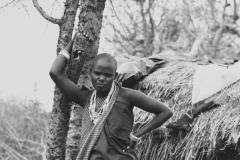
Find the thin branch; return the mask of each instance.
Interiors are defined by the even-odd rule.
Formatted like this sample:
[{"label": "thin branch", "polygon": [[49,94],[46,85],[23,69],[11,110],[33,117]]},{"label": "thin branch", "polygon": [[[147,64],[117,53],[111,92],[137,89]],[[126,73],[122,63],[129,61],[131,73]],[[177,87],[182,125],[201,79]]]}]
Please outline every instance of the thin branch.
[{"label": "thin branch", "polygon": [[166,8],[163,7],[165,6],[161,7],[162,11],[160,16],[159,17],[160,20],[158,24],[155,24],[155,28],[159,28],[162,23],[163,23],[163,21],[166,17],[167,13]]},{"label": "thin branch", "polygon": [[145,13],[146,14],[152,14],[150,13],[151,11],[153,6],[153,2],[154,4],[155,0],[149,0],[148,3],[148,7]]},{"label": "thin branch", "polygon": [[12,153],[13,156],[16,157],[18,158],[16,159],[27,160],[27,158],[22,155],[20,154],[22,153],[20,153],[13,148],[7,144],[3,142],[1,142],[0,145],[1,146],[6,149],[7,152]]},{"label": "thin branch", "polygon": [[17,1],[15,0],[13,0],[7,3],[2,6],[0,6],[0,9],[7,7]]},{"label": "thin branch", "polygon": [[196,27],[194,23],[190,9],[190,7],[189,3],[185,0],[183,2],[186,8],[183,9],[186,9],[187,13],[186,15],[188,19],[189,23],[191,23],[194,29],[196,29]]},{"label": "thin branch", "polygon": [[147,36],[147,28],[148,30],[147,26],[146,17],[144,16],[146,16],[144,12],[144,1],[141,0],[139,1],[140,9],[141,16],[143,29],[144,35],[145,40]]},{"label": "thin branch", "polygon": [[120,48],[124,50],[128,53],[127,54],[131,55],[132,53],[125,44],[121,43],[123,42],[119,40],[120,39],[114,38],[113,41],[114,42],[120,45],[122,47]]},{"label": "thin branch", "polygon": [[117,45],[115,44],[117,44],[121,46],[121,49],[125,50],[128,54],[131,54],[131,52],[127,47],[127,46],[122,43],[125,41],[120,40],[122,39],[117,36],[119,35],[114,36],[112,39],[111,39],[107,37],[105,37],[105,40],[112,43],[113,41],[114,43],[113,44]]},{"label": "thin branch", "polygon": [[[126,16],[130,17],[128,18],[132,20],[130,22],[136,30],[142,31],[142,28],[140,28],[139,23],[139,21],[138,23],[135,17],[134,17],[132,13],[130,13],[129,8],[130,8],[132,7],[124,7],[124,13],[128,15]],[[126,5],[128,6],[128,4]]]},{"label": "thin branch", "polygon": [[234,22],[236,22],[239,18],[237,11],[237,7],[238,9],[237,5],[236,0],[234,0]]},{"label": "thin branch", "polygon": [[129,43],[133,40],[131,38],[129,41],[129,34],[127,35],[122,34],[121,30],[117,29],[115,25],[111,23],[108,24],[113,28],[111,29],[113,29],[115,34],[121,37],[118,37],[125,41],[127,41],[134,49],[134,45],[131,43]]},{"label": "thin branch", "polygon": [[58,0],[54,0],[54,1],[48,9],[49,11],[50,9],[50,14],[52,14],[54,10],[54,8],[56,5],[61,8],[65,7],[63,6],[62,6],[60,2]]},{"label": "thin branch", "polygon": [[[21,143],[26,144],[27,143],[31,145],[33,145],[37,147],[42,147],[44,146],[40,143],[39,142],[28,139],[19,139],[18,141]],[[25,146],[26,146],[27,145],[25,145]]]},{"label": "thin branch", "polygon": [[40,5],[39,6],[38,0],[32,0],[34,6],[43,17],[47,20],[55,24],[61,25],[63,22],[63,20],[61,19],[54,18],[50,16],[44,11]]},{"label": "thin branch", "polygon": [[[114,13],[122,28],[122,29],[126,36],[125,38],[132,47],[133,47],[133,45],[129,39],[128,39],[127,35],[128,35],[125,29],[129,29],[126,27],[124,27],[120,19],[117,14],[113,4],[112,0],[110,0],[113,12]],[[114,25],[113,26],[114,28]]]},{"label": "thin branch", "polygon": [[20,3],[22,7],[20,8],[23,8],[28,16],[30,16],[29,12],[28,11],[27,6],[21,1],[23,0],[17,0],[18,2],[19,3]]},{"label": "thin branch", "polygon": [[214,5],[215,1],[209,0],[207,0],[210,6],[211,16],[212,20],[216,23],[214,24],[218,24],[218,22],[216,18],[215,13],[214,14],[215,9]]},{"label": "thin branch", "polygon": [[193,32],[189,29],[188,28],[184,23],[180,23],[180,25],[185,32],[190,36],[195,39],[196,37],[195,33]]},{"label": "thin branch", "polygon": [[[227,0],[225,0],[225,3],[223,7],[222,19],[224,19],[224,16],[225,16],[225,11],[227,7],[230,5]],[[223,20],[222,20],[223,21]]]}]

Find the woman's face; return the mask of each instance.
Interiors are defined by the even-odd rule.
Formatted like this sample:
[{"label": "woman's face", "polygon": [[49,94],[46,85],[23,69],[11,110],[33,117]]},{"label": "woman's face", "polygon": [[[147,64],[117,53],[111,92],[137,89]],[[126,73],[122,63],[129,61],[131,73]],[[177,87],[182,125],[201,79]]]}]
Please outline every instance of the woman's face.
[{"label": "woman's face", "polygon": [[115,78],[116,71],[116,67],[114,63],[110,59],[106,58],[102,57],[104,58],[100,58],[94,62],[93,67],[91,73],[92,83],[94,87],[97,91],[98,92],[106,92],[110,90],[111,88],[112,83]]}]

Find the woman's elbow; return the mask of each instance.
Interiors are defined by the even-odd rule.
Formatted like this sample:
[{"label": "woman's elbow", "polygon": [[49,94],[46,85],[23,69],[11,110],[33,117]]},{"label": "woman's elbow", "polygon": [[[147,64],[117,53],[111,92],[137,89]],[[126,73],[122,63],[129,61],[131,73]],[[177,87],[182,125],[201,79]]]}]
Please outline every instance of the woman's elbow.
[{"label": "woman's elbow", "polygon": [[173,116],[173,113],[171,109],[169,108],[168,107],[166,111],[165,109],[165,114],[167,118],[168,116],[168,119]]},{"label": "woman's elbow", "polygon": [[52,80],[58,79],[57,78],[58,74],[52,70],[50,70],[49,73],[50,76]]},{"label": "woman's elbow", "polygon": [[173,112],[169,109],[167,112],[168,119],[169,118],[173,116]]}]

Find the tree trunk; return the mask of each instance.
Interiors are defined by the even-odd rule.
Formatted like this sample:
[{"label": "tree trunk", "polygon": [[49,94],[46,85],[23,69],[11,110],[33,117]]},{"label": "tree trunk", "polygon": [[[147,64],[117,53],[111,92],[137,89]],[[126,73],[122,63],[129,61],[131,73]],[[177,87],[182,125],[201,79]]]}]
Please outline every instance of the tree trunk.
[{"label": "tree trunk", "polygon": [[[49,133],[47,143],[47,147],[46,156],[48,160],[64,160],[65,158],[65,152],[66,138],[68,129],[68,125],[70,113],[70,108],[67,101],[66,100],[57,87],[55,87],[54,94],[54,102],[49,125]],[[74,27],[74,24],[77,11],[79,4],[79,0],[67,0],[65,3],[65,9],[64,14],[62,18],[63,22],[60,26],[59,38],[58,39],[57,52],[59,52],[62,47],[67,45],[71,38]]]},{"label": "tree trunk", "polygon": [[[91,66],[91,60],[94,58],[98,51],[99,43],[100,32],[102,24],[103,11],[105,6],[105,0],[93,0],[95,1],[88,0],[84,0],[80,5],[80,10],[78,28],[79,33],[81,33],[74,43],[73,48],[73,52],[78,52],[80,56],[78,61],[72,61],[77,63],[78,69],[82,68],[79,80],[79,84],[89,88],[91,88],[91,83],[89,73]],[[82,108],[78,105],[73,105],[72,107],[69,132],[68,134],[66,154],[66,160],[76,159],[79,149],[81,123],[81,114]],[[72,74],[79,76],[79,69],[77,72]],[[75,71],[71,69],[70,71]]]},{"label": "tree trunk", "polygon": [[[75,42],[73,46],[73,52],[78,52],[80,56],[78,60],[72,58],[72,56],[66,71],[66,75],[73,81],[77,83],[81,71],[82,77],[81,82],[89,81],[88,75],[91,64],[91,61],[97,53],[98,48],[100,31],[102,22],[102,16],[105,4],[105,0],[97,0],[93,1],[87,0],[83,0],[80,5],[80,11],[78,29],[80,33]],[[76,156],[79,147],[80,133],[79,120],[80,122],[79,116],[74,107],[73,108],[73,117],[77,117],[76,123],[71,125],[76,129],[69,137],[70,141],[65,155],[67,134],[69,127],[70,108],[71,104],[66,100],[57,87],[55,87],[54,96],[54,103],[50,123],[48,142],[47,157],[48,160],[58,160],[71,159]],[[65,46],[72,36],[72,31],[73,31],[76,13],[78,6],[79,1],[70,0],[65,3],[64,22],[60,27],[60,31],[58,43],[58,52],[62,46]],[[70,122],[74,122],[74,120]]]}]

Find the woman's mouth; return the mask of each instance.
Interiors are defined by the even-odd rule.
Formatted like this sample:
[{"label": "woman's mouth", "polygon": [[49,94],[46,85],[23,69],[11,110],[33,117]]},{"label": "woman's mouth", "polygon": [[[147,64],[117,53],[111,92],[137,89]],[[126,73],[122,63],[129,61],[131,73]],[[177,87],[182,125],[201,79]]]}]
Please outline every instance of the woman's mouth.
[{"label": "woman's mouth", "polygon": [[101,83],[97,83],[96,86],[99,87],[104,87],[105,85]]}]

